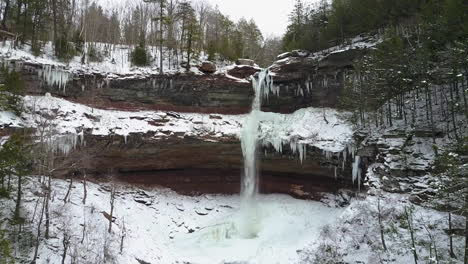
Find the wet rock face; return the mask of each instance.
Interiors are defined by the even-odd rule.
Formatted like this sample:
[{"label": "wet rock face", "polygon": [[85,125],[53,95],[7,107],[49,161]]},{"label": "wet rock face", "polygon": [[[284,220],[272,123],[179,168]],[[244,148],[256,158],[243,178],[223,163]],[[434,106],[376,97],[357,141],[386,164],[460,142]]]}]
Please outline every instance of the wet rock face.
[{"label": "wet rock face", "polygon": [[[103,180],[112,177],[121,181],[148,186],[161,186],[168,187],[176,191],[189,194],[204,193],[219,193],[234,194],[240,191],[240,180],[243,170],[242,152],[239,140],[232,138],[222,138],[216,142],[205,139],[172,136],[162,139],[155,139],[153,134],[149,133],[142,136],[141,134],[130,135],[126,140],[119,136],[85,136],[86,145],[80,146],[65,157],[61,158],[58,164],[75,164],[74,169],[65,169],[57,171],[55,176],[68,177],[76,171],[85,172],[97,180]],[[290,194],[300,198],[318,198],[321,192],[333,192],[350,184],[349,177],[343,176],[349,174],[350,166],[346,167],[344,171],[338,168],[336,180],[334,176],[335,166],[340,166],[341,161],[337,159],[328,159],[319,151],[315,149],[308,149],[308,157],[303,163],[289,155],[286,149],[283,155],[276,154],[267,148],[261,151],[260,190],[264,193],[281,193]],[[72,168],[66,165],[62,168]]]}]

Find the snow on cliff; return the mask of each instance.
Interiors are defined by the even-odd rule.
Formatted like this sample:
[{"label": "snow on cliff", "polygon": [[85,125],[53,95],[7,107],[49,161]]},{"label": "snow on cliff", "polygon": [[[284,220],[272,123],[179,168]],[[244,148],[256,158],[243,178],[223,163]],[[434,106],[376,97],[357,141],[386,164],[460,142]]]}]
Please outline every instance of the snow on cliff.
[{"label": "snow on cliff", "polygon": [[[125,137],[133,133],[141,133],[154,132],[156,138],[162,138],[172,135],[183,136],[194,136],[209,140],[214,140],[227,137],[234,138],[239,138],[245,115],[216,115],[189,113],[180,113],[156,111],[142,111],[132,112],[96,109],[51,96],[25,96],[24,101],[26,112],[21,119],[8,112],[0,112],[0,126],[8,126],[15,127],[22,126],[39,128],[46,126],[52,127],[57,135],[82,135],[83,131],[89,131],[94,135],[120,135]],[[291,143],[312,146],[331,152],[341,152],[351,140],[352,134],[352,126],[342,119],[336,110],[328,109],[306,108],[290,114],[262,113],[260,127],[263,144],[271,144],[281,153],[282,145]]]}]

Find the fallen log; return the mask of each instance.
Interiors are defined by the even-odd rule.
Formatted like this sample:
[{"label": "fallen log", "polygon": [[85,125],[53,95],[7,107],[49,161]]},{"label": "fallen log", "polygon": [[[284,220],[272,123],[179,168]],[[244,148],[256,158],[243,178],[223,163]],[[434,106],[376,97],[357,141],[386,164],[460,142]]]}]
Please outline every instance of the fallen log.
[{"label": "fallen log", "polygon": [[9,36],[7,37],[15,38],[15,39],[19,36],[15,34],[7,31],[3,30],[0,29],[0,35]]}]

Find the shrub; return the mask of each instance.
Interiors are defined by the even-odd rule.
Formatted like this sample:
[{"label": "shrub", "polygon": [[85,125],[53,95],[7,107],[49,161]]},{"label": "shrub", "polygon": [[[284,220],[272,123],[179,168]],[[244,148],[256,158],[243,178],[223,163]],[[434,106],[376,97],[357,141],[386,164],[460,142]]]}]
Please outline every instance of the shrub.
[{"label": "shrub", "polygon": [[10,196],[10,193],[7,188],[1,187],[0,188],[0,198],[7,198],[7,200]]},{"label": "shrub", "polygon": [[77,30],[74,35],[73,38],[74,47],[77,54],[79,54],[83,53],[84,49],[84,40],[82,36],[81,35],[79,30]]},{"label": "shrub", "polygon": [[88,48],[87,52],[88,58],[90,62],[101,62],[103,61],[103,57],[100,51],[98,51],[94,45],[89,45]]},{"label": "shrub", "polygon": [[22,109],[22,100],[20,96],[24,94],[24,82],[21,77],[20,73],[14,71],[10,72],[6,69],[2,69],[1,74],[4,79],[4,85],[0,85],[0,108],[7,111],[11,111],[20,116]]},{"label": "shrub", "polygon": [[133,65],[140,66],[145,66],[149,65],[149,58],[147,50],[142,46],[138,46],[132,51],[131,56],[131,61]]},{"label": "shrub", "polygon": [[59,60],[67,62],[71,60],[75,54],[75,47],[71,44],[68,41],[66,37],[59,37],[55,42],[55,51],[56,55]]},{"label": "shrub", "polygon": [[12,254],[12,250],[10,241],[8,239],[5,234],[5,231],[1,230],[0,231],[0,264],[13,264],[14,262],[14,260]]}]

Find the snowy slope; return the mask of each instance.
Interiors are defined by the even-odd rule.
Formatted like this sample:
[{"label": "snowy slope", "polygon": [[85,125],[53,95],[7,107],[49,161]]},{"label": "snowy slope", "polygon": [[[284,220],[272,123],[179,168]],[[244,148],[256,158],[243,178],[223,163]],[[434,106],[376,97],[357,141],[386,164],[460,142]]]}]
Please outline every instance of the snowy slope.
[{"label": "snowy slope", "polygon": [[[60,62],[55,58],[52,45],[49,41],[44,47],[43,52],[40,56],[35,56],[31,53],[29,45],[19,49],[14,49],[12,42],[7,41],[0,44],[0,62],[5,63],[9,61],[20,61],[47,66],[53,66],[54,71],[69,73],[70,75],[84,73],[96,73],[104,75],[110,78],[119,78],[131,76],[135,77],[142,76],[147,76],[155,74],[159,74],[159,48],[152,46],[146,47],[152,61],[150,66],[142,67],[133,66],[131,62],[130,57],[133,47],[125,45],[113,45],[102,43],[92,43],[97,51],[103,54],[103,61],[99,62],[88,62],[85,64],[81,64],[81,56],[74,56],[68,63]],[[163,62],[164,73],[169,75],[186,72],[185,68],[179,65],[171,65],[167,59],[168,50],[163,49],[164,58],[166,58]],[[190,72],[197,75],[203,75],[196,65],[208,58],[202,53],[199,58],[194,58]],[[219,74],[226,74],[226,67],[233,66],[227,62],[219,62],[217,66]],[[90,46],[90,43],[85,44]]]},{"label": "snowy slope", "polygon": [[[110,212],[110,186],[101,186],[87,183],[87,201],[83,205],[83,183],[75,183],[70,195],[70,201],[64,202],[69,183],[59,180],[53,180],[52,189],[50,239],[41,241],[40,253],[36,263],[60,263],[63,249],[62,240],[66,233],[70,238],[70,247],[65,263],[69,263],[74,258],[80,263],[112,263],[139,264],[137,259],[151,263],[198,263],[202,264],[221,263],[296,263],[300,260],[297,251],[318,239],[322,225],[333,223],[343,209],[327,207],[324,203],[297,200],[283,195],[260,196],[260,220],[261,230],[256,239],[241,239],[237,234],[240,200],[239,196],[210,196],[190,197],[178,195],[168,190],[145,190],[122,186],[114,186],[118,191],[115,204],[114,216],[116,217],[111,234],[107,232],[109,223],[102,212]],[[33,230],[37,224],[38,216],[34,217],[35,208],[42,208],[42,198],[38,195],[39,183],[38,178],[32,177],[25,188],[24,214],[30,215],[34,220],[24,228]],[[13,204],[1,203],[0,212],[6,212]],[[124,234],[123,249],[120,253],[121,238]],[[30,260],[32,256],[28,255],[23,257]]]}]

